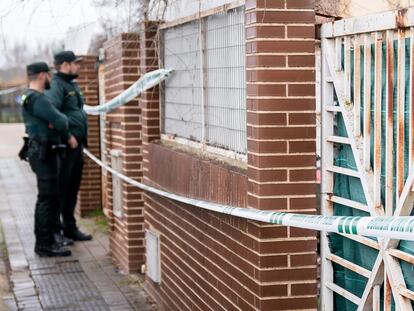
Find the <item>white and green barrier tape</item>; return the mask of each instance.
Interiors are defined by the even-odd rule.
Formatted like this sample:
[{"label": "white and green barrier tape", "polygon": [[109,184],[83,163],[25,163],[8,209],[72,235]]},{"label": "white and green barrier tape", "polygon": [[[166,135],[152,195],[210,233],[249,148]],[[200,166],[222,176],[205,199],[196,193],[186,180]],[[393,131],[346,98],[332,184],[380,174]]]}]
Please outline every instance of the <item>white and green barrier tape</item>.
[{"label": "white and green barrier tape", "polygon": [[85,105],[84,109],[88,114],[93,115],[97,115],[107,113],[127,103],[132,100],[136,97],[141,93],[157,85],[164,80],[170,76],[173,70],[169,69],[159,69],[145,74],[137,81],[127,89],[123,92],[108,102],[103,105],[95,106],[91,106]]},{"label": "white and green barrier tape", "polygon": [[[103,168],[124,181],[143,190],[177,201],[209,210],[238,217],[269,223],[308,229],[338,233],[404,240],[410,240],[414,241],[414,217],[409,216],[399,217],[369,217],[335,216],[309,215],[256,210],[256,209],[236,207],[225,205],[194,199],[171,193],[152,187],[136,181],[114,170],[105,164],[85,149],[84,153]],[[89,106],[85,105],[85,111],[89,114],[95,115],[109,112],[121,106],[135,98],[142,92],[158,84],[170,76],[173,70],[160,69],[148,73],[143,76],[129,88],[106,104],[98,106]]]},{"label": "white and green barrier tape", "polygon": [[410,216],[398,217],[370,217],[336,216],[308,215],[256,210],[258,209],[236,207],[209,202],[190,198],[164,191],[144,184],[136,181],[116,171],[105,164],[85,149],[84,153],[104,169],[126,182],[143,190],[177,201],[212,211],[220,213],[234,216],[268,223],[314,230],[382,238],[386,238],[402,240],[410,240],[414,241],[414,217]]}]

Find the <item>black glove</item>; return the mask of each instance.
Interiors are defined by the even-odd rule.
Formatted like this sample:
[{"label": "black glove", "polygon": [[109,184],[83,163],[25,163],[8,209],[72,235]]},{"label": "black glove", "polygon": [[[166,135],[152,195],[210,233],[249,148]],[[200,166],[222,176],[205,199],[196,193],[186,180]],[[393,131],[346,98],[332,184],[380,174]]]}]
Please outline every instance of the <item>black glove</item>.
[{"label": "black glove", "polygon": [[24,161],[28,161],[28,146],[29,138],[27,137],[23,137],[24,142],[23,145],[18,154],[19,158]]}]

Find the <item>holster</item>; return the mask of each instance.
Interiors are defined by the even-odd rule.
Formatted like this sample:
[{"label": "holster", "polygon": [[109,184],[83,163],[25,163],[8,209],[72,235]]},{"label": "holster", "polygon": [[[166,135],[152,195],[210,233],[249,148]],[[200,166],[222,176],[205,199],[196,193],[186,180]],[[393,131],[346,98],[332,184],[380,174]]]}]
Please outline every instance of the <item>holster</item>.
[{"label": "holster", "polygon": [[49,154],[51,154],[51,146],[50,142],[46,139],[38,137],[32,137],[34,138],[30,138],[28,144],[29,148],[35,148],[37,155],[39,160],[44,161],[46,160]]}]

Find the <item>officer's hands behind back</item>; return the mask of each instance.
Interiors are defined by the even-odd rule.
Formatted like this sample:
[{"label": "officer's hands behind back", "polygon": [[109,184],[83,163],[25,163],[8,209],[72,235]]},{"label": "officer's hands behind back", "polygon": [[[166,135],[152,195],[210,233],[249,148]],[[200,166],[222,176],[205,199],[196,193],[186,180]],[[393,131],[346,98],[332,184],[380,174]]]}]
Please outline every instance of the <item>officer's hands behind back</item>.
[{"label": "officer's hands behind back", "polygon": [[70,136],[70,138],[68,140],[68,145],[69,145],[71,149],[76,149],[78,147],[78,143],[75,137],[74,136]]}]

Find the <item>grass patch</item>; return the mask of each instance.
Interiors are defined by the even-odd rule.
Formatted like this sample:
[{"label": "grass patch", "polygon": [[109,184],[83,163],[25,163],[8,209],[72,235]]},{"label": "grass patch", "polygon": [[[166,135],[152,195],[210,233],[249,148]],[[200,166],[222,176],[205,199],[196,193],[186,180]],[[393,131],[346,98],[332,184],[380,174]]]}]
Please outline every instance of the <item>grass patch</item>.
[{"label": "grass patch", "polygon": [[[108,229],[108,225],[106,216],[105,215],[102,210],[98,210],[90,211],[84,214],[83,220],[92,220],[97,228],[96,229],[101,232],[106,233],[107,233]],[[89,227],[87,224],[83,224],[85,225]]]},{"label": "grass patch", "polygon": [[95,218],[95,224],[98,226],[99,230],[106,233],[108,229],[108,225],[107,220],[105,216],[97,218]]},{"label": "grass patch", "polygon": [[84,217],[97,217],[102,216],[106,217],[105,216],[102,209],[96,209],[98,210],[90,211],[85,212]]},{"label": "grass patch", "polygon": [[144,286],[144,277],[139,275],[131,274],[122,279],[119,284],[123,286],[129,286],[136,287],[142,289]]}]

